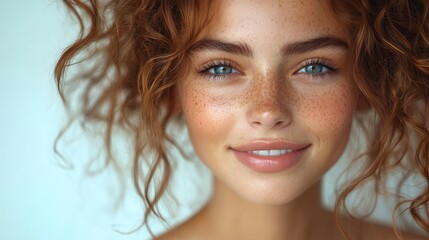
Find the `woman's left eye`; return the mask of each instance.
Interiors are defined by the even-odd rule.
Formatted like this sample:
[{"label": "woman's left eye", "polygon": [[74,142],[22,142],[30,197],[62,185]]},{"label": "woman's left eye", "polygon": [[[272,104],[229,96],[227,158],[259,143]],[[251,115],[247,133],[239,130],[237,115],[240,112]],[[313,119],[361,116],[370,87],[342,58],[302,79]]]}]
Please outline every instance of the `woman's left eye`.
[{"label": "woman's left eye", "polygon": [[331,72],[335,69],[333,69],[323,64],[307,64],[307,65],[298,70],[297,74],[298,73],[301,73],[313,75],[318,75]]}]

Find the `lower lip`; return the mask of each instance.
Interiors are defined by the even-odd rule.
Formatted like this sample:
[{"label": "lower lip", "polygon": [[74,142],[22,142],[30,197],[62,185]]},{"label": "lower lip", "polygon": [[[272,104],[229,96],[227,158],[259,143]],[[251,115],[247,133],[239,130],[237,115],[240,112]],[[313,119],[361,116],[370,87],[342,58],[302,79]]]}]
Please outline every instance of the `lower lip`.
[{"label": "lower lip", "polygon": [[266,173],[273,173],[285,171],[291,168],[296,165],[296,164],[302,156],[307,147],[303,148],[303,149],[293,152],[288,153],[283,155],[275,156],[263,156],[252,154],[246,152],[238,151],[233,149],[234,154],[238,160],[248,167],[257,172]]}]

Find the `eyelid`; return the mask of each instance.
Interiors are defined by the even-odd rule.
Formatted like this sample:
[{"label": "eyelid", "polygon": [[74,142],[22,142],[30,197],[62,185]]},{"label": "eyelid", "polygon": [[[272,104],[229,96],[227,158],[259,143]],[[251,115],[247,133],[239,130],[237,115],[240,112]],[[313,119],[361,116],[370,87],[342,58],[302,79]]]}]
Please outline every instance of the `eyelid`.
[{"label": "eyelid", "polygon": [[[232,78],[237,75],[241,75],[242,73],[239,69],[238,64],[237,64],[233,61],[226,59],[216,59],[207,62],[198,67],[197,66],[196,72],[203,77],[211,81],[216,81],[227,80]],[[218,66],[226,66],[231,67],[234,71],[234,72],[227,74],[218,74],[210,73],[209,70]]]},{"label": "eyelid", "polygon": [[234,62],[230,60],[226,59],[216,59],[207,62],[198,67],[197,70],[198,73],[203,73],[212,68],[216,66],[222,65],[225,66],[229,66],[241,73],[238,69],[238,65]]},{"label": "eyelid", "polygon": [[[322,65],[331,70],[331,74],[332,72],[336,72],[338,69],[333,62],[327,59],[323,58],[311,58],[305,60],[301,63],[298,66],[294,72],[294,74],[308,74],[306,73],[299,73],[300,70],[309,65]],[[319,73],[322,74],[328,74],[326,73]],[[313,73],[312,75],[314,75]]]}]

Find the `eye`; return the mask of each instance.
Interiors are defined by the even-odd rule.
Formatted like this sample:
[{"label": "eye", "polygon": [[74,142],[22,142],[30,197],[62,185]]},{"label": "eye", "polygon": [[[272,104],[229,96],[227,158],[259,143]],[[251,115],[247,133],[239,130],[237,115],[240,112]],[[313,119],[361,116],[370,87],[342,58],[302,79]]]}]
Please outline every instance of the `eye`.
[{"label": "eye", "polygon": [[210,62],[203,65],[197,69],[198,73],[210,79],[219,80],[230,77],[232,75],[237,74],[241,74],[241,72],[237,70],[237,69],[234,64],[234,63],[228,60],[215,60]]},{"label": "eye", "polygon": [[303,74],[307,75],[311,77],[323,77],[328,76],[336,72],[337,69],[330,63],[327,61],[323,59],[313,59],[305,61],[296,73],[299,74]]},{"label": "eye", "polygon": [[315,74],[319,74],[324,73],[330,71],[331,71],[331,69],[323,65],[319,64],[309,64],[311,65],[307,65],[299,70],[298,73]]},{"label": "eye", "polygon": [[237,69],[236,71],[232,66],[224,65],[217,65],[205,70],[209,73],[215,75],[224,75],[229,74],[238,73]]}]

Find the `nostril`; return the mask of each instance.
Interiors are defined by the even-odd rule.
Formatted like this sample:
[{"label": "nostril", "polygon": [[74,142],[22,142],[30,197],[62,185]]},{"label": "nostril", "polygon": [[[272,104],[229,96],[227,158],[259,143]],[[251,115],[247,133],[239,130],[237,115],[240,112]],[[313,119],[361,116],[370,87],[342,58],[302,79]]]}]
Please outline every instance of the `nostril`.
[{"label": "nostril", "polygon": [[252,127],[257,128],[263,128],[267,129],[274,128],[281,128],[287,126],[292,120],[291,113],[286,105],[284,105],[277,101],[268,101],[263,104],[252,104],[247,113],[248,122]]},{"label": "nostril", "polygon": [[261,116],[261,114],[259,117],[255,117],[251,123],[252,126],[255,127],[261,127],[269,129],[272,128],[281,128],[287,125],[289,121],[287,121],[286,116],[280,115],[265,115]]},{"label": "nostril", "polygon": [[284,121],[279,121],[275,123],[274,126],[275,127],[283,127],[281,126],[285,125],[286,122]]}]

